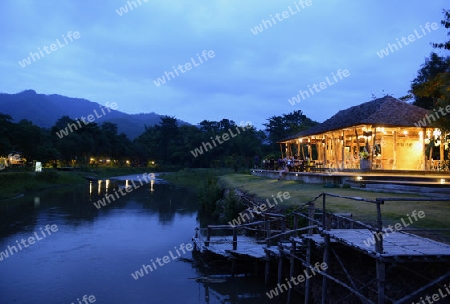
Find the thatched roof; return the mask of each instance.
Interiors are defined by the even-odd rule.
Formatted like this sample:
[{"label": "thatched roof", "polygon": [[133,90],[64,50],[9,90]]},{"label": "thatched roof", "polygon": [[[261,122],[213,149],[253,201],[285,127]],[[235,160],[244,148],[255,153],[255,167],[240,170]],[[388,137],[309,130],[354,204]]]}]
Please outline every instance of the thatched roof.
[{"label": "thatched roof", "polygon": [[367,102],[340,111],[336,114],[322,123],[296,134],[282,141],[303,137],[320,134],[331,131],[350,127],[360,125],[368,124],[380,126],[399,127],[413,127],[431,111],[415,106],[399,100],[391,96],[384,97]]}]

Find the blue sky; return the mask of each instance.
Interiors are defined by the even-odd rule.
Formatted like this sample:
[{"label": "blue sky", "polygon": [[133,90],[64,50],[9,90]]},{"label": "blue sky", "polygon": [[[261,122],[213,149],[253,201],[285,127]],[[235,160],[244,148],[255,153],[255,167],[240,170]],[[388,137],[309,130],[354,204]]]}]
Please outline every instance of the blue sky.
[{"label": "blue sky", "polygon": [[[213,120],[228,118],[237,122],[250,121],[259,129],[272,116],[301,109],[308,117],[321,122],[340,110],[372,99],[372,94],[381,97],[387,92],[397,98],[406,94],[420,66],[433,49],[429,43],[447,40],[445,29],[440,24],[448,0],[418,1],[355,1],[312,0],[302,5],[299,0],[258,1],[254,0],[138,1],[111,0],[102,2],[87,0],[72,1],[66,0],[2,0],[0,4],[0,38],[3,43],[0,59],[0,92],[15,93],[31,88],[40,93],[85,98],[99,103],[116,102],[119,110],[128,113],[154,112],[175,117],[194,124],[206,119]],[[292,105],[287,101],[294,96],[337,75],[339,69],[348,71],[347,76]],[[176,77],[158,86],[154,82],[167,72],[173,72]],[[382,57],[376,55],[389,44],[402,45]],[[20,62],[39,50],[44,52],[40,59],[35,56],[23,68]],[[414,41],[406,44],[396,41],[414,34]],[[439,28],[426,31],[425,24],[438,23]],[[253,33],[263,20],[267,22],[258,35]],[[214,51],[214,57],[201,57],[203,51]],[[182,65],[183,74],[178,68],[178,77],[171,67]],[[183,69],[186,63],[191,63],[191,70]],[[48,54],[42,50],[46,45]],[[72,31],[72,42],[68,37]],[[204,60],[201,64],[197,55]]]}]

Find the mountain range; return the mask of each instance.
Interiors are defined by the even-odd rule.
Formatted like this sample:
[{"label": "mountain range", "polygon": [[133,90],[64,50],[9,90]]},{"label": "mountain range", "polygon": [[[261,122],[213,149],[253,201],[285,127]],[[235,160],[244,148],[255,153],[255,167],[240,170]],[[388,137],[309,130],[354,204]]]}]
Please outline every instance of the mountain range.
[{"label": "mountain range", "polygon": [[[0,113],[8,114],[12,117],[14,122],[18,122],[23,119],[29,120],[39,127],[50,128],[54,125],[58,119],[65,115],[73,119],[85,117],[91,114],[94,116],[95,122],[100,125],[104,122],[110,122],[117,125],[119,134],[124,132],[130,139],[134,139],[144,132],[145,126],[152,126],[161,122],[161,115],[151,112],[152,113],[129,114],[111,109],[110,111],[103,109],[106,114],[104,116],[101,108],[105,106],[85,99],[68,97],[56,94],[48,95],[36,93],[34,90],[26,90],[16,94],[12,94],[0,93]],[[189,124],[183,121],[178,120],[179,125]],[[95,113],[100,115],[94,115]]]}]

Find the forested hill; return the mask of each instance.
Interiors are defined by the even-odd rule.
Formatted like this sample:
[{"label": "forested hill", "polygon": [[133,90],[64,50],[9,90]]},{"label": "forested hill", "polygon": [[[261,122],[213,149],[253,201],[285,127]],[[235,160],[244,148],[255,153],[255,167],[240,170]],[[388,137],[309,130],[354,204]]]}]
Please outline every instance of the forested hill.
[{"label": "forested hill", "polygon": [[[125,133],[130,139],[134,139],[145,131],[144,125],[151,126],[158,124],[161,120],[161,116],[153,112],[149,113],[135,114],[129,114],[119,111],[122,110],[119,103],[117,110],[112,110],[105,115],[102,115],[100,106],[106,106],[84,99],[67,97],[55,94],[50,95],[38,94],[33,90],[27,90],[16,94],[10,94],[0,93],[0,113],[9,114],[13,118],[14,122],[18,122],[23,119],[31,120],[38,127],[51,128],[59,118],[66,115],[73,119],[92,114],[96,117],[94,110],[102,117],[95,118],[95,122],[99,124],[106,121],[117,125],[119,133]],[[179,125],[184,125],[188,123],[182,121],[178,121]]]}]

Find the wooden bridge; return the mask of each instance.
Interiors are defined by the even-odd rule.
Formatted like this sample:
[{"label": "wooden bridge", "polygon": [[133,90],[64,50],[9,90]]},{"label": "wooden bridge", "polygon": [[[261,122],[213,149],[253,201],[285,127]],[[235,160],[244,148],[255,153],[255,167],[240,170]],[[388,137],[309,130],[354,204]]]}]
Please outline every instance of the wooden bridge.
[{"label": "wooden bridge", "polygon": [[[320,195],[296,209],[287,216],[273,213],[259,213],[261,220],[237,226],[225,225],[210,225],[206,228],[197,228],[193,239],[196,250],[202,253],[219,255],[231,261],[233,275],[236,268],[236,262],[240,260],[265,262],[265,283],[269,282],[271,264],[278,264],[277,276],[279,285],[285,283],[283,279],[283,263],[289,262],[289,274],[291,278],[296,276],[296,264],[313,270],[322,277],[321,287],[321,303],[329,303],[328,281],[332,281],[350,292],[337,300],[333,298],[333,303],[339,303],[353,295],[364,303],[403,303],[414,300],[432,286],[438,285],[450,275],[448,264],[450,260],[450,245],[438,242],[409,233],[410,229],[391,229],[383,228],[381,207],[385,202],[402,201],[450,201],[450,198],[379,198],[372,200],[356,197],[341,196],[322,192]],[[444,263],[444,273],[436,278],[427,278],[428,283],[414,290],[395,297],[386,293],[386,265],[397,265],[404,263]],[[351,214],[333,214],[327,211],[327,197],[340,198],[372,204],[376,207],[377,223],[375,227],[353,219]],[[373,260],[376,276],[367,282],[363,282],[352,276],[338,252],[337,248],[345,248],[359,252]],[[304,286],[304,303],[311,303],[311,279],[307,275]],[[322,256],[321,263],[326,263],[329,267],[323,271],[312,267],[319,260],[312,261],[318,250]],[[306,227],[298,227],[301,217],[309,222]],[[289,288],[287,302],[291,302],[293,288]],[[341,268],[340,274],[330,272],[330,268]],[[316,201],[322,197],[321,209],[316,208]],[[288,227],[287,217],[291,219],[292,227]],[[361,265],[363,269],[372,265]],[[332,262],[339,265],[331,265]]]}]

